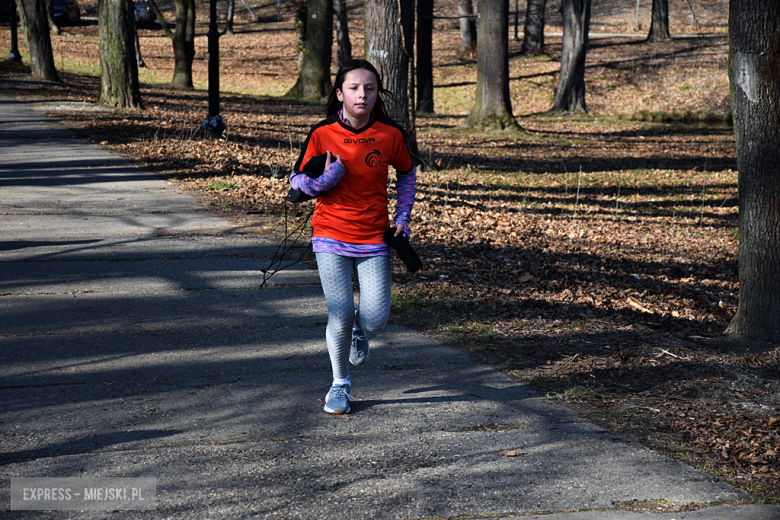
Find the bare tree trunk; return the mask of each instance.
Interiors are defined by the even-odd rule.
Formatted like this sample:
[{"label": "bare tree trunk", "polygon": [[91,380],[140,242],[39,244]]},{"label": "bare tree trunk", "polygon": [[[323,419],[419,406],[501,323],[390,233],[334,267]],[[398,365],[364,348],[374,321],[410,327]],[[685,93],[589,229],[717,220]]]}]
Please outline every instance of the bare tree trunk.
[{"label": "bare tree trunk", "polygon": [[165,34],[173,41],[174,35],[169,26],[165,20],[159,8],[156,4],[155,0],[147,0],[149,6],[154,13],[162,28]]},{"label": "bare tree trunk", "polygon": [[134,44],[135,24],[132,0],[99,0],[98,7],[99,29],[99,46],[101,73],[101,89],[98,102],[103,105],[124,108],[141,108],[141,101]]},{"label": "bare tree trunk", "polygon": [[477,31],[476,22],[474,14],[472,0],[458,0],[459,23],[461,38],[461,44],[459,54],[464,55],[472,54],[476,51],[477,45]]},{"label": "bare tree trunk", "polygon": [[19,25],[23,28],[22,35],[25,45],[28,45],[28,42],[26,40],[26,24],[27,26],[24,0],[16,0],[16,4],[18,8],[19,14]]},{"label": "bare tree trunk", "polygon": [[687,0],[691,11],[691,20],[690,25],[693,29],[694,28],[698,26],[698,22],[696,18],[695,5],[695,0]]},{"label": "bare tree trunk", "polygon": [[563,15],[563,46],[562,50],[560,80],[556,93],[553,110],[588,112],[585,100],[585,87],[584,76],[591,7],[591,0],[563,0],[561,8]]},{"label": "bare tree trunk", "polygon": [[509,91],[508,40],[508,0],[478,0],[478,10],[480,22],[477,50],[477,76],[475,104],[463,126],[481,129],[485,128],[502,130],[520,128],[513,116]]},{"label": "bare tree trunk", "polygon": [[234,35],[233,27],[233,23],[235,7],[235,0],[227,0],[227,8],[225,28],[224,29],[223,34],[230,35]]},{"label": "bare tree trunk", "polygon": [[174,61],[174,72],[172,82],[173,87],[193,89],[192,72],[192,65],[195,54],[194,40],[195,30],[195,5],[194,0],[175,0],[176,14],[176,25],[173,39]]},{"label": "bare tree trunk", "polygon": [[306,39],[304,45],[303,59],[297,82],[286,95],[292,97],[310,99],[320,99],[327,96],[331,87],[330,67],[333,36],[333,0],[308,0],[307,5],[306,28]]},{"label": "bare tree trunk", "polygon": [[25,34],[29,47],[32,75],[37,78],[55,82],[61,82],[55,67],[46,10],[45,0],[19,0],[23,6],[25,21]]},{"label": "bare tree trunk", "polygon": [[419,151],[416,138],[415,73],[415,21],[416,15],[415,0],[398,0],[398,4],[400,12],[398,22],[401,27],[402,35],[402,46],[403,52],[407,59],[407,89],[405,99],[407,109],[408,119],[405,128],[407,132],[407,144],[409,151],[416,163],[419,156]]},{"label": "bare tree trunk", "polygon": [[137,29],[134,32],[134,42],[136,61],[138,67],[145,67],[145,63],[142,57]]},{"label": "bare tree trunk", "polygon": [[339,69],[352,58],[352,52],[351,43],[349,38],[348,19],[346,0],[334,0],[334,13],[338,53],[337,54],[337,64]]},{"label": "bare tree trunk", "polygon": [[172,31],[154,0],[147,0],[149,5],[154,12],[165,34],[171,39],[174,52],[174,73],[171,85],[181,88],[193,88],[192,77],[192,63],[195,55],[194,44],[195,9],[194,0],[175,0],[176,12],[176,22],[175,31]]},{"label": "bare tree trunk", "polygon": [[433,0],[418,0],[417,8],[418,12],[417,23],[417,94],[416,109],[417,113],[433,114],[434,110],[434,95],[432,51],[433,15]]},{"label": "bare tree trunk", "polygon": [[669,0],[652,0],[652,18],[650,31],[647,40],[649,42],[657,42],[666,41],[671,39],[669,28]]},{"label": "bare tree trunk", "polygon": [[546,0],[528,0],[524,30],[524,37],[521,49],[521,54],[526,55],[536,55],[544,53],[544,32],[545,18]]},{"label": "bare tree trunk", "polygon": [[780,75],[778,67],[780,60],[780,2],[763,2],[759,0],[730,1],[729,26],[729,74],[738,159],[739,213],[739,303],[737,313],[727,329],[728,333],[776,343],[780,335]]},{"label": "bare tree trunk", "polygon": [[47,16],[48,20],[49,28],[51,34],[59,35],[63,32],[54,20],[54,0],[46,0],[47,8]]},{"label": "bare tree trunk", "polygon": [[303,61],[306,36],[307,6],[307,0],[293,0],[294,21],[294,25],[296,36],[296,49],[297,71],[299,75],[303,67]]},{"label": "bare tree trunk", "polygon": [[382,76],[385,88],[392,93],[393,98],[386,101],[386,108],[389,116],[404,128],[408,128],[409,117],[407,88],[409,79],[408,74],[409,60],[404,51],[403,33],[399,21],[399,0],[365,0],[365,59],[371,62],[377,69]]}]

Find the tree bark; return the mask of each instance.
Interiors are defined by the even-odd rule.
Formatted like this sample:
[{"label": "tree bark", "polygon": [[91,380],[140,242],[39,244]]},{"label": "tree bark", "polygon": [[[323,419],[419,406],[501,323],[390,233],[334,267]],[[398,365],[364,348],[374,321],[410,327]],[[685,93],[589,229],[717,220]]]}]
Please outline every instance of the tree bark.
[{"label": "tree bark", "polygon": [[101,88],[98,103],[106,106],[124,108],[141,108],[141,101],[134,41],[135,28],[134,15],[132,0],[99,0],[98,7],[99,29],[99,48],[101,72]]},{"label": "tree bark", "polygon": [[544,30],[545,20],[546,0],[528,0],[524,30],[524,37],[521,49],[521,54],[526,55],[538,55],[543,53],[545,49],[544,44]]},{"label": "tree bark", "polygon": [[472,0],[458,0],[459,24],[461,39],[461,44],[459,54],[464,55],[473,55],[477,48],[477,31],[476,22],[474,14]]},{"label": "tree bark", "polygon": [[28,43],[31,63],[31,71],[33,76],[46,81],[61,82],[54,63],[53,53],[49,29],[47,11],[45,0],[20,0],[24,11],[25,23],[25,37]]},{"label": "tree bark", "polygon": [[647,41],[650,42],[656,42],[667,41],[671,39],[669,28],[669,0],[652,0],[652,14],[651,25]]},{"label": "tree bark", "polygon": [[553,110],[587,112],[587,108],[585,100],[585,86],[584,77],[586,56],[591,8],[591,0],[562,0],[561,8],[563,15],[563,43],[561,61],[560,81],[556,93]]},{"label": "tree bark", "polygon": [[307,0],[306,32],[301,67],[298,78],[296,83],[286,95],[292,97],[310,99],[321,99],[326,97],[329,93],[331,86],[330,68],[333,37],[333,0]]},{"label": "tree bark", "polygon": [[364,49],[365,59],[373,64],[382,77],[384,87],[391,94],[383,97],[388,116],[406,131],[408,148],[413,157],[419,157],[416,139],[413,102],[414,94],[413,70],[414,59],[414,0],[365,0],[365,36]]},{"label": "tree bark", "polygon": [[27,26],[24,0],[16,0],[16,4],[18,8],[19,20],[19,25],[24,29],[22,32],[22,37],[25,45],[28,45],[28,42],[26,40],[26,24]]},{"label": "tree bark", "polygon": [[155,1],[156,0],[147,0],[148,4],[154,13],[156,17],[159,22],[164,33],[173,41],[174,34],[171,30]]},{"label": "tree bark", "polygon": [[475,105],[463,126],[474,128],[503,129],[520,129],[513,116],[509,90],[508,44],[508,0],[478,0],[478,11],[480,23],[477,47],[477,75]]},{"label": "tree bark", "polygon": [[140,43],[138,35],[137,30],[134,30],[134,42],[136,61],[138,67],[145,67],[145,63],[142,56],[140,48]]},{"label": "tree bark", "polygon": [[374,65],[382,77],[384,86],[391,94],[392,98],[386,100],[386,108],[390,117],[403,127],[408,129],[409,116],[408,103],[409,58],[404,51],[404,34],[399,23],[400,16],[399,9],[399,3],[409,3],[408,0],[365,0],[365,59]]},{"label": "tree bark", "polygon": [[433,14],[433,0],[418,0],[417,8],[418,12],[417,21],[417,94],[416,109],[417,113],[434,114],[434,92],[433,75],[432,52]]},{"label": "tree bark", "polygon": [[303,60],[306,37],[307,2],[308,0],[293,0],[294,26],[296,37],[296,54],[297,72],[299,75],[303,67]]},{"label": "tree bark", "polygon": [[334,0],[334,16],[336,29],[337,49],[338,47],[337,60],[337,64],[339,69],[352,58],[352,49],[349,37],[348,20],[348,16],[346,0]]},{"label": "tree bark", "polygon": [[47,8],[47,15],[50,33],[56,35],[60,35],[62,32],[61,28],[58,26],[54,20],[54,0],[46,0]]},{"label": "tree bark", "polygon": [[738,309],[726,332],[731,334],[775,342],[780,338],[780,65],[780,1],[739,0],[730,2],[729,23],[729,74],[737,151],[739,197],[739,300]]},{"label": "tree bark", "polygon": [[227,7],[225,27],[223,33],[227,35],[234,35],[233,25],[235,6],[235,0],[227,0]]},{"label": "tree bark", "polygon": [[165,34],[171,39],[174,52],[174,75],[171,85],[182,88],[193,88],[192,79],[192,63],[195,55],[194,44],[195,10],[194,0],[175,0],[176,14],[176,23],[175,32],[171,30],[155,1],[156,0],[147,0],[155,14]]},{"label": "tree bark", "polygon": [[172,82],[172,86],[180,88],[193,89],[192,72],[192,66],[195,54],[194,40],[195,34],[195,4],[194,0],[175,0],[176,16],[176,26],[173,35],[174,65],[174,72]]}]

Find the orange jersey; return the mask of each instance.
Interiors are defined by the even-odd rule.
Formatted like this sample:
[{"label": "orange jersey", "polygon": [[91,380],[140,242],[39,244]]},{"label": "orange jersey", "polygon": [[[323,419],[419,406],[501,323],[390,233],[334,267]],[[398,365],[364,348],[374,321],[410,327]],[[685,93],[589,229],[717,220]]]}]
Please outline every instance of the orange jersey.
[{"label": "orange jersey", "polygon": [[296,174],[302,173],[301,169],[311,158],[330,151],[332,155],[340,155],[347,172],[335,187],[320,195],[312,220],[313,236],[333,239],[344,242],[363,244],[383,243],[382,233],[390,226],[387,189],[388,177],[388,167],[392,166],[401,174],[412,172],[414,167],[401,130],[393,121],[386,117],[374,115],[369,123],[358,129],[345,124],[337,114],[312,127],[294,168]]}]

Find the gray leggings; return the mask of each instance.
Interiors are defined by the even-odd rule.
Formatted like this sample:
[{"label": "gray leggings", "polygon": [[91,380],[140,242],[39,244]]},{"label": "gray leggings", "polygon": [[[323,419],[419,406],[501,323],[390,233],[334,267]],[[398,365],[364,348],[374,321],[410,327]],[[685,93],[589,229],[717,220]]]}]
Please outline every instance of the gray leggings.
[{"label": "gray leggings", "polygon": [[[328,310],[328,320],[326,332],[326,340],[331,362],[334,379],[346,379],[349,375],[349,358],[353,324],[356,320],[358,325],[367,333],[381,330],[385,325],[389,317],[391,296],[391,264],[389,256],[378,256],[359,258],[347,257],[329,253],[316,253],[318,268]],[[360,294],[357,314],[356,316],[352,280],[353,270],[356,272]]]}]

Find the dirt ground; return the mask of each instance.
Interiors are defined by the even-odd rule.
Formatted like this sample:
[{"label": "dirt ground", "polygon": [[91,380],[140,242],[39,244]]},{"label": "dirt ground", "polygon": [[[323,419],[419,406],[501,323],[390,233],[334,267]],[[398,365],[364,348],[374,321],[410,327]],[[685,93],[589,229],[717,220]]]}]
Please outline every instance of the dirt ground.
[{"label": "dirt ground", "polygon": [[[691,4],[672,0],[672,33],[689,36],[653,46],[640,40],[649,27],[649,5],[642,7],[638,31],[634,1],[594,6],[591,41],[586,76],[587,115],[550,115],[560,58],[559,14],[549,5],[547,54],[533,58],[519,56],[520,42],[509,41],[512,108],[523,131],[514,133],[474,133],[460,127],[473,102],[476,61],[458,55],[458,35],[450,18],[438,18],[435,39],[435,115],[417,118],[417,138],[422,161],[412,227],[414,244],[426,267],[412,276],[397,261],[394,268],[393,320],[443,338],[608,428],[751,491],[757,501],[780,501],[780,393],[780,346],[727,337],[723,333],[738,304],[736,151],[731,126],[727,63],[727,2],[695,2],[697,26],[691,27]],[[97,23],[88,20],[52,40],[63,84],[47,84],[30,79],[27,66],[0,62],[0,91],[29,100],[81,134],[171,180],[249,232],[282,235],[287,176],[309,127],[321,118],[320,104],[281,97],[295,82],[295,41],[286,2],[251,6],[260,23],[238,6],[237,35],[221,37],[222,112],[229,129],[221,139],[199,131],[207,112],[205,24],[199,25],[193,91],[167,88],[172,68],[172,46],[159,28],[139,30],[146,67],[141,73],[144,111],[113,111],[98,107]],[[362,49],[360,2],[350,2],[353,49]],[[289,226],[302,222],[311,206],[286,207]],[[437,1],[437,15],[448,17],[453,5]],[[9,48],[9,31],[0,27],[0,47]],[[88,15],[97,3],[82,2]]]}]

